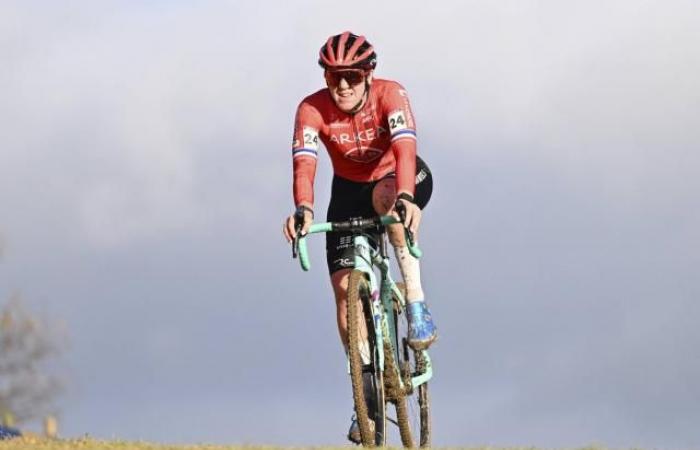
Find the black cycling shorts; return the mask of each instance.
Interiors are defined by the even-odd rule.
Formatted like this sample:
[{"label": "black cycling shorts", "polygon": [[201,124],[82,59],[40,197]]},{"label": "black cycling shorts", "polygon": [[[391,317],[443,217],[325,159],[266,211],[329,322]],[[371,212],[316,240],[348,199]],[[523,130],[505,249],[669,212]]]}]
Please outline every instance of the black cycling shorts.
[{"label": "black cycling shorts", "polygon": [[[396,174],[392,172],[379,180],[368,182],[355,182],[337,176],[333,177],[331,197],[327,214],[327,221],[342,221],[360,217],[366,218],[377,216],[372,203],[372,192],[377,183],[387,178],[394,178]],[[350,268],[354,266],[353,253],[352,232],[327,232],[326,237],[326,248],[328,269],[331,274],[343,268]],[[416,183],[414,195],[415,203],[423,210],[431,197],[433,185],[432,175],[428,167],[422,159],[416,156]],[[374,233],[369,233],[374,239],[370,239],[370,244],[375,245],[381,235],[381,230]]]}]

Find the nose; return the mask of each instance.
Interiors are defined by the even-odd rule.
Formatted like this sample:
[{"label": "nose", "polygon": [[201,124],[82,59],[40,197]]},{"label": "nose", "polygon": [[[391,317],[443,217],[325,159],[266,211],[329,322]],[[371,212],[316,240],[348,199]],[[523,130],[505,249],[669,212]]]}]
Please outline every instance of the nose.
[{"label": "nose", "polygon": [[342,78],[341,78],[338,84],[338,86],[339,88],[344,90],[350,88],[350,86],[349,84],[344,77]]}]

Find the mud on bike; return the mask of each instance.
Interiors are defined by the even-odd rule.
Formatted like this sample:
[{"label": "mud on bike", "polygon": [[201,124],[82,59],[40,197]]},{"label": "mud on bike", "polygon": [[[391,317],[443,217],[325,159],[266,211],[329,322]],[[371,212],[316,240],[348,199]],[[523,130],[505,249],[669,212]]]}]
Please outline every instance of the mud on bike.
[{"label": "mud on bike", "polygon": [[[303,271],[310,270],[306,239],[309,234],[336,231],[349,231],[353,234],[354,265],[350,274],[347,305],[348,337],[348,363],[356,417],[363,446],[386,446],[387,423],[392,423],[398,427],[401,440],[405,447],[430,446],[431,432],[430,406],[427,383],[433,375],[431,361],[427,350],[414,350],[408,346],[408,322],[405,297],[402,286],[394,282],[390,274],[385,231],[381,234],[376,246],[369,245],[375,239],[367,232],[381,230],[383,226],[400,222],[390,215],[370,218],[357,218],[346,221],[312,224],[307,234],[302,237],[298,232],[293,244],[293,257],[298,255]],[[419,258],[421,254],[409,231],[405,229],[409,250],[413,256]],[[395,406],[396,415],[393,419],[386,414],[390,404]]]}]

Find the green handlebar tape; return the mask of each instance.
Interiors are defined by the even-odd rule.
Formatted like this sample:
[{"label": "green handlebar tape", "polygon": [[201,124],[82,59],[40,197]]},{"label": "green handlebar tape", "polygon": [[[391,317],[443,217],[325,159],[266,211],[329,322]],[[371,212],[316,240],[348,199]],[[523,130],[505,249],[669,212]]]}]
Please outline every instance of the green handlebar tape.
[{"label": "green handlebar tape", "polygon": [[298,238],[298,253],[301,266],[304,271],[310,271],[310,261],[307,250],[306,239],[309,234],[315,233],[332,231],[332,227],[330,222],[322,223],[312,224],[308,232],[305,236]]},{"label": "green handlebar tape", "polygon": [[324,222],[326,223],[322,223],[312,224],[310,228],[308,233],[311,234],[311,233],[326,232],[332,231],[332,227],[331,222]]},{"label": "green handlebar tape", "polygon": [[399,220],[392,216],[385,215],[380,217],[382,225],[388,225],[400,223]]},{"label": "green handlebar tape", "polygon": [[298,238],[298,254],[301,266],[304,271],[309,271],[310,267],[310,263],[308,255],[307,247],[306,242],[306,236]]},{"label": "green handlebar tape", "polygon": [[409,236],[409,232],[406,228],[405,231],[405,237],[408,249],[409,249],[409,253],[417,259],[420,259],[422,255],[422,251],[418,247],[417,245],[410,245]]}]

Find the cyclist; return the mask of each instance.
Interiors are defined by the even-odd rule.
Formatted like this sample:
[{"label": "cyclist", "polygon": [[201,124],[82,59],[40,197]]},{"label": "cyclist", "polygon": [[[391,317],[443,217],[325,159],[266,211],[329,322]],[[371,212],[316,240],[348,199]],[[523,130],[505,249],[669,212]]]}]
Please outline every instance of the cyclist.
[{"label": "cyclist", "polygon": [[[318,62],[324,70],[326,87],[306,97],[297,108],[292,148],[293,164],[293,193],[296,211],[286,218],[283,232],[290,243],[296,235],[295,225],[301,224],[301,235],[306,234],[314,218],[314,194],[313,185],[320,140],[328,151],[334,171],[327,220],[334,221],[396,213],[397,205],[405,208],[405,224],[416,238],[424,207],[432,194],[432,175],[425,162],[416,155],[416,127],[406,91],[398,82],[373,78],[377,60],[375,50],[365,38],[347,31],[330,37],[320,49]],[[426,303],[420,280],[419,261],[408,252],[402,224],[386,227],[405,284],[409,325],[409,345],[416,349],[425,349],[437,338],[436,329]],[[337,325],[342,342],[347,352],[347,322],[346,313],[348,280],[353,265],[351,233],[335,232],[326,234],[327,262],[337,307]]]}]

